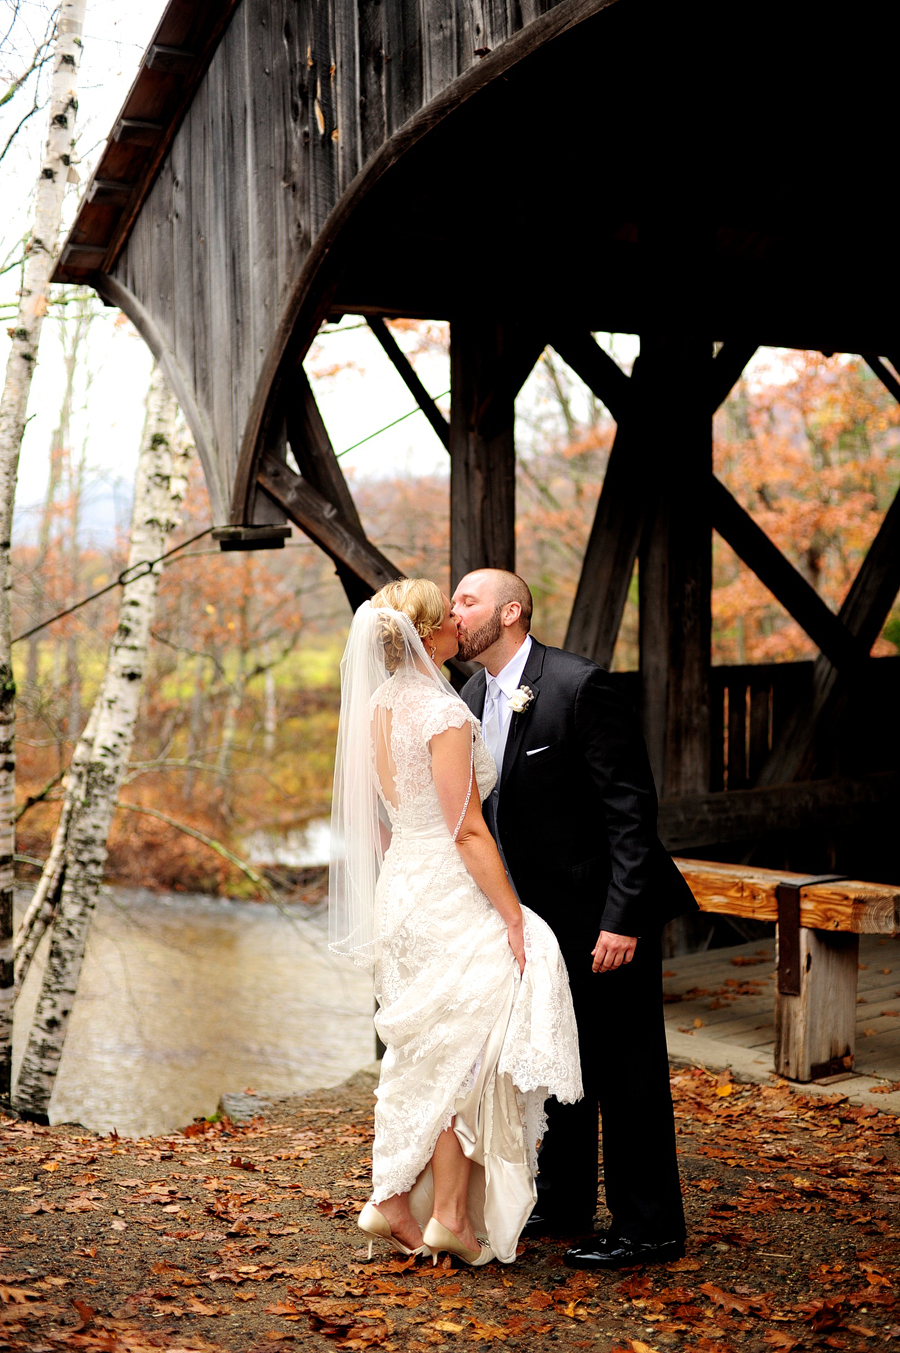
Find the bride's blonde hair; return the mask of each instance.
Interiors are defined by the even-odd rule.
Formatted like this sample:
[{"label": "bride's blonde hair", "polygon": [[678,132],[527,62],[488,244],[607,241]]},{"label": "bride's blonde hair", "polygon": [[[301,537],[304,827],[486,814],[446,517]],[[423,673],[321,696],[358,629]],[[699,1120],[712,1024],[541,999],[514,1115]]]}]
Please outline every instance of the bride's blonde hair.
[{"label": "bride's blonde hair", "polygon": [[[445,611],[445,602],[439,588],[433,582],[423,579],[399,579],[384,586],[370,599],[372,608],[387,607],[399,611],[408,617],[422,640],[426,644],[429,637],[443,622]],[[404,656],[405,648],[403,636],[397,624],[388,617],[381,617],[382,639],[385,651],[385,664],[390,673],[396,671]]]}]

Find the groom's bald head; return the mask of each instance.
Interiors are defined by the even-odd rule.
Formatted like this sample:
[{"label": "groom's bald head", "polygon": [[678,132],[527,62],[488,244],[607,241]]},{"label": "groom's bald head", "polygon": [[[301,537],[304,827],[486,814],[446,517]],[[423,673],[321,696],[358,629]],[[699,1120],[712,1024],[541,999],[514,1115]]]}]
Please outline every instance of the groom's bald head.
[{"label": "groom's bald head", "polygon": [[496,607],[502,608],[513,601],[520,606],[519,625],[524,633],[529,633],[533,609],[533,599],[529,587],[521,577],[509,571],[497,569],[484,569],[471,576],[483,576],[491,589]]},{"label": "groom's bald head", "polygon": [[533,606],[530,590],[524,580],[510,571],[494,569],[481,569],[470,573],[460,580],[453,597],[453,612],[457,620],[459,635],[459,656],[466,660],[478,659],[493,669],[495,660],[508,659],[522,643],[530,628]]}]

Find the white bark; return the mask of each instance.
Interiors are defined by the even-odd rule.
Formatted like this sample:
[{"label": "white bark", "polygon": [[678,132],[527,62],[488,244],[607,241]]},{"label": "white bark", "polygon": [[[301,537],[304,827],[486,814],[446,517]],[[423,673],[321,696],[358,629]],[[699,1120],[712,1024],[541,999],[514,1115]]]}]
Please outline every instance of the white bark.
[{"label": "white bark", "polygon": [[66,850],[71,822],[83,799],[86,771],[91,760],[105,678],[87,723],[75,748],[66,775],[64,801],[50,851],[31,901],[20,923],[14,944],[15,982],[16,992],[20,991],[37,948],[57,908],[65,870]]},{"label": "white bark", "polygon": [[76,89],[86,0],[60,0],[49,108],[49,127],[45,152],[35,194],[35,212],[17,318],[13,333],[0,409],[0,1100],[8,1099],[10,1082],[13,992],[12,934],[15,762],[15,686],[11,661],[9,548],[20,449],[25,426],[27,406],[49,290],[49,279],[58,242],[61,213],[73,143],[73,128],[77,108]]},{"label": "white bark", "polygon": [[16,1088],[15,1106],[40,1119],[47,1115],[80,972],[89,927],[106,862],[108,834],[133,743],[161,565],[148,570],[140,567],[165,552],[168,536],[178,522],[180,508],[186,489],[190,448],[178,448],[175,438],[176,404],[157,367],[152,378],[136,484],[129,567],[136,575],[123,589],[118,628],[112,642],[106,678],[98,696],[97,724],[90,757],[85,769],[80,802],[74,804],[69,818],[62,887],[43,983]]}]

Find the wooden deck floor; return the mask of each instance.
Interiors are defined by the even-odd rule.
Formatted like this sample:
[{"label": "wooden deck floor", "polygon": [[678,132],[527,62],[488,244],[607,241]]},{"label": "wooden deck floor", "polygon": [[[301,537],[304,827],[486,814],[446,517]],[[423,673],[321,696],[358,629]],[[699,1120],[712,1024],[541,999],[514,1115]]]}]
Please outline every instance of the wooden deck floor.
[{"label": "wooden deck floor", "polygon": [[[774,1043],[775,941],[770,940],[664,960],[664,989],[668,999],[665,1009],[670,1055],[704,1063],[716,1062],[761,1075],[774,1071]],[[861,936],[856,1057],[853,1075],[830,1083],[842,1093],[869,1093],[876,1085],[900,1083],[900,937]],[[900,1112],[900,1091],[871,1099],[888,1111]]]}]

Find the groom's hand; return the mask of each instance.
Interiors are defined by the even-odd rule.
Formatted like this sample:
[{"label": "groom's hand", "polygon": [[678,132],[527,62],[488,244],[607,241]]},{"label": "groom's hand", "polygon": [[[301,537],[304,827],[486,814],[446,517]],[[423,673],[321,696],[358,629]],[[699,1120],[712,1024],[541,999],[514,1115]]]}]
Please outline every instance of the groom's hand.
[{"label": "groom's hand", "polygon": [[637,937],[624,936],[611,932],[601,931],[596,945],[592,953],[593,959],[592,972],[608,972],[630,962],[636,949]]}]

